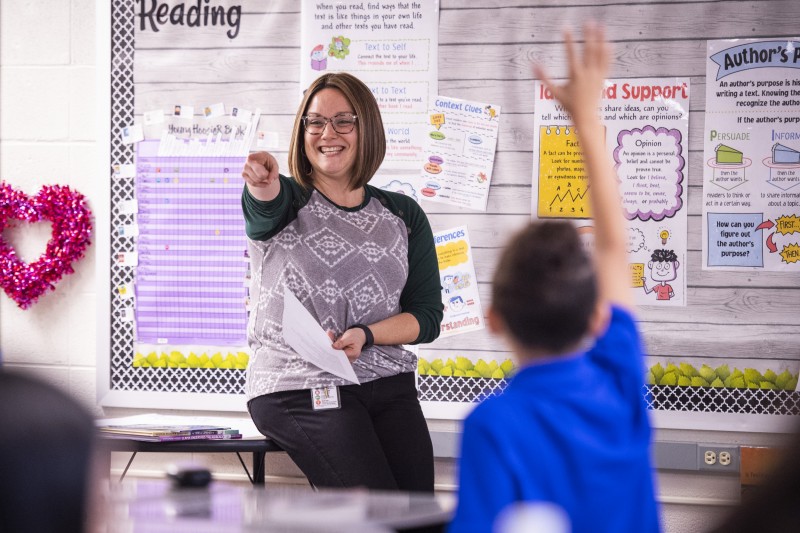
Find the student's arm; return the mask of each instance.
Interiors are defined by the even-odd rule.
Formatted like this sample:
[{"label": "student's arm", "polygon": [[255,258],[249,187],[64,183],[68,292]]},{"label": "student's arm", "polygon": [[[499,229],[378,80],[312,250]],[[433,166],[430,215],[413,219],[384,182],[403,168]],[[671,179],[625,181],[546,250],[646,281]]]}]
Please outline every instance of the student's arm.
[{"label": "student's arm", "polygon": [[606,302],[633,308],[633,296],[629,288],[629,275],[626,226],[615,173],[605,147],[605,133],[598,114],[598,107],[610,60],[610,52],[602,28],[596,25],[587,24],[584,28],[585,43],[583,55],[579,57],[571,33],[565,30],[565,39],[569,73],[569,80],[562,86],[554,85],[540,66],[535,66],[535,73],[571,115],[582,150],[589,184],[589,194],[594,217],[595,243],[594,257],[601,299]]}]

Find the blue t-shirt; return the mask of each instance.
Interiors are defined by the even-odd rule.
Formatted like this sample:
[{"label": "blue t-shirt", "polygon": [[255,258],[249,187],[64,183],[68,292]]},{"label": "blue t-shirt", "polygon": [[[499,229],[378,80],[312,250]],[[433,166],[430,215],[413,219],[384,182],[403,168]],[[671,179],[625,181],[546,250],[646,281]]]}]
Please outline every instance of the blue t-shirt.
[{"label": "blue t-shirt", "polygon": [[609,328],[589,351],[534,364],[520,370],[502,395],[485,400],[465,420],[462,438],[458,508],[449,533],[491,532],[495,518],[509,504],[520,501],[550,501],[565,510],[572,523],[572,533],[648,533],[660,530],[650,457],[650,423],[641,391],[643,381],[643,361],[639,335],[633,317],[622,308],[613,308]]}]

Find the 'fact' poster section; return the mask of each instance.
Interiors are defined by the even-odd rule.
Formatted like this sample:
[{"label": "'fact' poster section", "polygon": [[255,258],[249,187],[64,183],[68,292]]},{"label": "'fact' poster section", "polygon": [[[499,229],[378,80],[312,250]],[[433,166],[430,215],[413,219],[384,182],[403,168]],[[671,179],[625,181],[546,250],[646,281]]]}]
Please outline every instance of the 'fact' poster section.
[{"label": "'fact' poster section", "polygon": [[465,207],[475,210],[485,211],[489,192],[500,120],[500,106],[439,96],[435,99],[429,115],[431,128],[424,142],[425,147],[419,189],[424,200]]},{"label": "'fact' poster section", "polygon": [[[314,80],[324,73],[346,71],[356,76],[369,86],[379,105],[387,136],[387,150],[382,169],[402,169],[417,174],[423,149],[421,141],[428,131],[426,123],[428,109],[438,92],[438,27],[439,7],[438,0],[399,1],[349,1],[303,0],[301,16],[301,85],[304,90]],[[407,179],[393,183],[391,189],[409,193],[410,184]],[[380,186],[379,180],[374,179],[373,184]]]},{"label": "'fact' poster section", "polygon": [[[607,147],[615,165],[625,215],[629,222],[628,235],[630,262],[630,283],[637,305],[686,305],[687,208],[686,203],[687,176],[686,170],[689,99],[689,78],[607,79],[599,111],[605,127]],[[569,115],[538,80],[535,85],[532,215],[533,219],[569,219],[574,221],[588,246],[592,246],[594,233],[589,202],[591,191],[586,178],[581,149]]]},{"label": "'fact' poster section", "polygon": [[799,271],[800,265],[800,93],[800,39],[774,39],[710,40],[707,45],[706,109],[704,139],[703,220],[703,269],[732,270]]},{"label": "'fact' poster section", "polygon": [[483,329],[485,325],[478,290],[478,285],[474,267],[467,227],[461,226],[435,233],[434,239],[439,267],[444,313],[441,329],[440,338]]}]

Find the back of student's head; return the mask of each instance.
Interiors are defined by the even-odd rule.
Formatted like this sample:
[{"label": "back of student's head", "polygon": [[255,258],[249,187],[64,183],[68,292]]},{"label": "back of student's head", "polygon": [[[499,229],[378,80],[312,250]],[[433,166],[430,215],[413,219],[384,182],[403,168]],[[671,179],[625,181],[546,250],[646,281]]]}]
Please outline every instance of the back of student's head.
[{"label": "back of student's head", "polygon": [[95,432],[91,414],[73,398],[53,386],[30,376],[0,369],[0,532],[83,532],[88,506],[89,474]]},{"label": "back of student's head", "polygon": [[492,307],[516,341],[526,348],[558,354],[577,346],[588,332],[590,319],[597,303],[597,285],[592,263],[574,226],[567,222],[548,222],[532,223],[517,233],[506,246],[494,275],[492,291]]}]

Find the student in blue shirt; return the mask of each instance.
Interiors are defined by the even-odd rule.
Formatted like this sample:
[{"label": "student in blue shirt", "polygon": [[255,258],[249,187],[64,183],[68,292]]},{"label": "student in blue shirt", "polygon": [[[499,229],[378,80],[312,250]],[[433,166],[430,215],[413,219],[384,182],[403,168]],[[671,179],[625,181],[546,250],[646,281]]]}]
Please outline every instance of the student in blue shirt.
[{"label": "student in blue shirt", "polygon": [[646,533],[660,530],[649,451],[651,429],[641,391],[643,380],[643,358],[638,330],[633,315],[633,295],[629,286],[626,226],[615,175],[605,147],[605,133],[598,114],[599,101],[611,56],[601,27],[586,25],[584,52],[580,56],[569,32],[565,32],[569,78],[563,86],[554,85],[540,66],[535,73],[571,115],[583,154],[594,221],[595,243],[592,257],[587,256],[574,225],[564,221],[531,224],[515,236],[502,255],[493,282],[489,327],[507,341],[522,366],[503,394],[480,403],[464,422],[460,468],[459,504],[449,532],[492,532],[497,515],[512,504],[546,501],[566,511],[573,533]]}]

